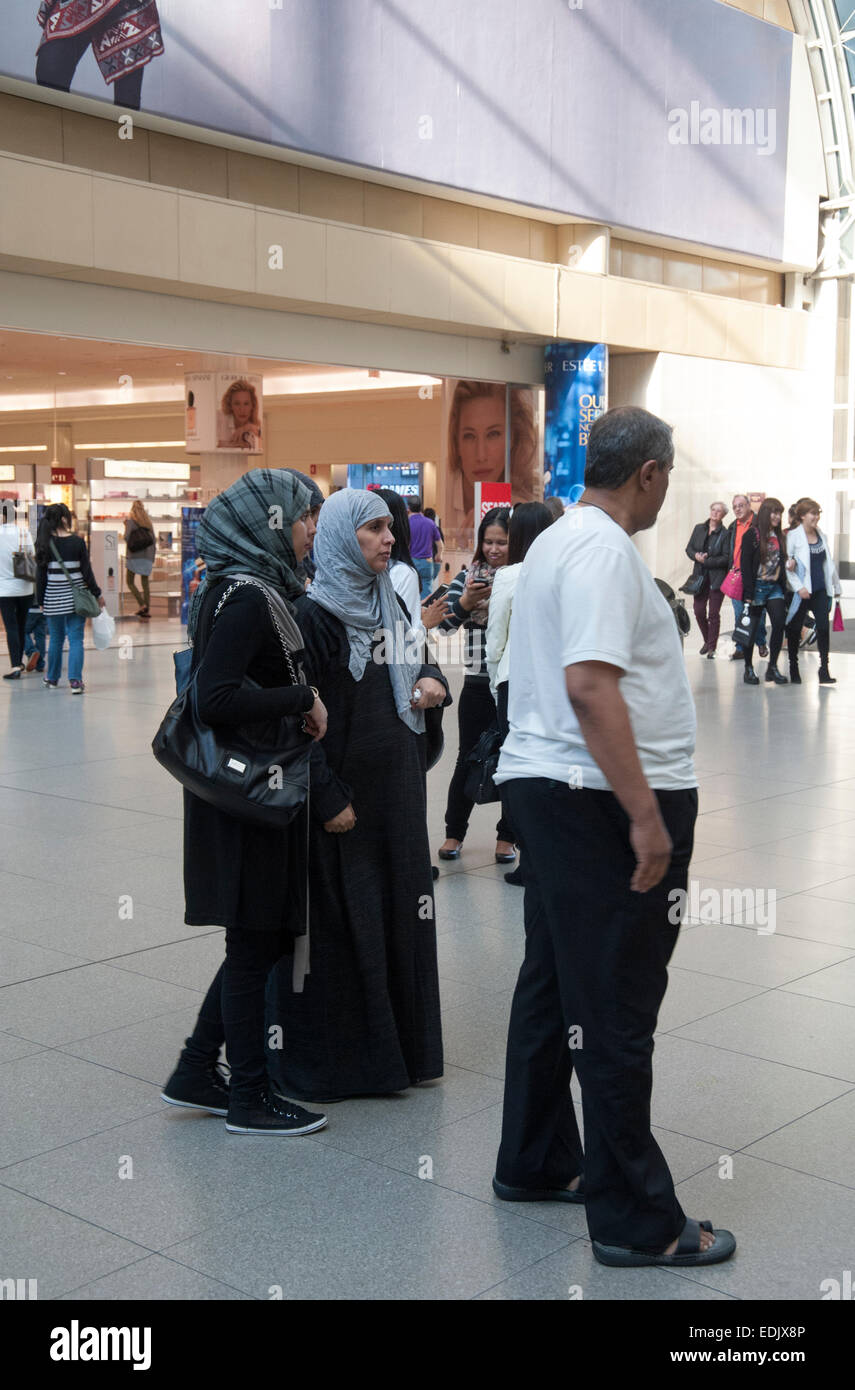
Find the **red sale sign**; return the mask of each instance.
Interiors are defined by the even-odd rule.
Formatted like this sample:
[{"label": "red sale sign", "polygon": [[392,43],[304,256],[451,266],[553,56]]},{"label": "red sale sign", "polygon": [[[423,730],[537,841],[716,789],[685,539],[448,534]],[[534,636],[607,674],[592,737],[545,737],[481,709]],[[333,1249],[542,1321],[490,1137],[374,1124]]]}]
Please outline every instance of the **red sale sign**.
[{"label": "red sale sign", "polygon": [[476,482],[474,486],[474,512],[476,528],[487,512],[496,507],[511,507],[511,483],[484,483]]}]

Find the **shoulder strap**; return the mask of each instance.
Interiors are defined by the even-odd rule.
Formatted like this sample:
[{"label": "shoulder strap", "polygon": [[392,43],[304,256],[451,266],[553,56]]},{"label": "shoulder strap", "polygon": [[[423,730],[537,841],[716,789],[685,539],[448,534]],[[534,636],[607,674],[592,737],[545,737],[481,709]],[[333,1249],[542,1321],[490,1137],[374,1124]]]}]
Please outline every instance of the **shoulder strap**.
[{"label": "shoulder strap", "polygon": [[73,586],[74,582],[71,577],[67,568],[60,555],[53,539],[53,537],[50,542],[50,547],[56,559],[59,563],[69,583]]},{"label": "shoulder strap", "polygon": [[209,637],[218,616],[221,610],[233,592],[240,587],[252,587],[261,591],[265,599],[269,615],[280,644],[288,669],[292,684],[296,685],[302,683],[298,677],[291,654],[288,648],[285,637],[271,603],[265,586],[249,578],[232,581],[220,599],[213,615]]}]

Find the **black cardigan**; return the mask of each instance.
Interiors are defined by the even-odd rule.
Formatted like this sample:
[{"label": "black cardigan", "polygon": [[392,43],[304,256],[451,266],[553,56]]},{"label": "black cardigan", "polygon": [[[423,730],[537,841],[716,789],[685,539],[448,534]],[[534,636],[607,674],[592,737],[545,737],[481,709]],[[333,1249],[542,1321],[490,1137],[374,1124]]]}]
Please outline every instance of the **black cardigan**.
[{"label": "black cardigan", "polygon": [[[760,545],[759,532],[756,526],[752,524],[744,534],[740,555],[740,570],[742,578],[743,600],[747,602],[753,602],[760,562]],[[786,582],[785,567],[787,554],[785,545],[781,548],[779,570],[775,582],[779,583],[786,590]]]},{"label": "black cardigan", "polygon": [[[715,532],[710,532],[708,546],[706,540],[708,522],[700,522],[694,528],[686,548],[687,555],[694,563],[692,579],[704,574],[709,578],[711,591],[719,591],[729,567],[728,555],[730,538],[727,530],[722,524]],[[708,550],[707,559],[703,562],[695,561],[695,554],[702,551],[706,546]]]},{"label": "black cardigan", "polygon": [[[307,832],[304,812],[287,827],[270,828],[241,821],[184,791],[184,871],[186,924],[299,934],[305,928],[304,889],[306,873],[303,849]],[[286,717],[298,717],[312,707],[314,696],[308,685],[291,685],[285,661],[262,592],[251,586],[238,587],[213,624],[214,611],[228,581],[221,581],[206,591],[194,646],[194,666],[198,665],[197,689],[199,717],[215,726],[240,725],[267,744],[271,725]],[[324,824],[350,804],[351,792],[328,767],[321,742],[312,749],[310,810],[312,819]],[[246,676],[260,688],[245,686]]]}]

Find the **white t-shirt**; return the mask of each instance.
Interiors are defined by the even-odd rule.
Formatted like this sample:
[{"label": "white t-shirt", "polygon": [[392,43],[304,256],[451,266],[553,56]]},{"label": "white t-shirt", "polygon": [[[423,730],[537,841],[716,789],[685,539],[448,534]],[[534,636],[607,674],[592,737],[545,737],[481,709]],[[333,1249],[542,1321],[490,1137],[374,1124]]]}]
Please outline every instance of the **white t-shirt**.
[{"label": "white t-shirt", "polygon": [[388,573],[395,591],[403,600],[408,612],[412,626],[417,629],[421,626],[420,580],[416,571],[403,561],[394,561],[389,566]]},{"label": "white t-shirt", "polygon": [[565,667],[585,661],[605,662],[624,671],[618,687],[627,706],[641,765],[650,786],[658,791],[696,787],[693,759],[697,723],[677,626],[669,606],[627,533],[599,507],[573,507],[535,540],[526,557],[515,593],[510,633],[509,733],[504,743],[495,780],[499,783],[518,778],[547,778],[591,789],[611,789],[587,748],[565,687]]}]

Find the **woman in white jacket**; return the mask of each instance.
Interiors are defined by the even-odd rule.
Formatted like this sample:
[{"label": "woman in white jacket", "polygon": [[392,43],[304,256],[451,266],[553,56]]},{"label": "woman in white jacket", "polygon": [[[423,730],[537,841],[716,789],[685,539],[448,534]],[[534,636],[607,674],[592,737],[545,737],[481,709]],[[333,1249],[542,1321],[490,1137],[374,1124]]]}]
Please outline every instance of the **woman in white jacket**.
[{"label": "woman in white jacket", "polygon": [[19,680],[25,669],[22,661],[28,612],[33,600],[34,581],[14,577],[13,556],[16,551],[25,550],[29,552],[35,565],[34,543],[25,524],[17,524],[14,500],[4,500],[2,504],[2,524],[0,528],[0,612],[6,632],[11,670],[3,676],[4,680]]},{"label": "woman in white jacket", "polygon": [[[515,589],[522,569],[522,563],[532,543],[555,520],[552,511],[543,503],[529,502],[516,505],[512,512],[509,529],[508,564],[497,571],[494,579],[486,633],[486,662],[491,691],[496,702],[499,728],[503,740],[508,732],[508,688],[510,669],[510,626]],[[517,886],[523,885],[520,863],[513,871],[505,874],[505,881]],[[505,822],[509,820],[503,797],[502,811]]]},{"label": "woman in white jacket", "polygon": [[798,665],[799,641],[804,620],[808,611],[812,612],[815,620],[820,661],[819,684],[836,683],[829,671],[830,624],[829,613],[833,597],[841,594],[841,585],[833,563],[830,544],[826,535],[819,530],[820,506],[812,498],[802,498],[796,506],[796,525],[786,533],[787,551],[793,566],[787,566],[787,578],[794,597],[789,611],[786,629],[791,683],[801,683]]}]

